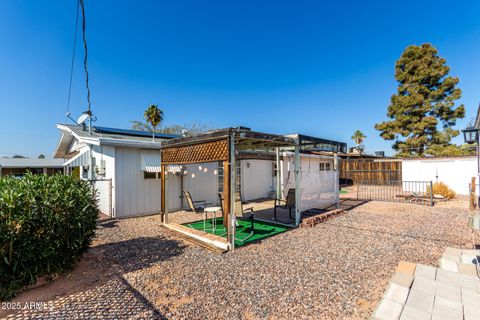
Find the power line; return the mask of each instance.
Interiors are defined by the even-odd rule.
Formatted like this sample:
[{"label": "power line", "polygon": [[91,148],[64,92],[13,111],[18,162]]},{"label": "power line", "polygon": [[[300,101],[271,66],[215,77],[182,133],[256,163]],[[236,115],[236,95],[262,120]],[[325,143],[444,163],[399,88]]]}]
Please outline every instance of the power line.
[{"label": "power line", "polygon": [[88,65],[87,60],[88,62],[88,54],[86,36],[86,22],[85,13],[84,2],[83,0],[79,0],[82,10],[82,31],[83,35],[84,53],[85,53],[84,58],[84,67],[86,78],[87,97],[88,105],[88,113],[91,117],[91,108],[90,93],[89,82]]},{"label": "power line", "polygon": [[80,0],[77,1],[76,12],[76,18],[74,34],[73,49],[72,57],[71,61],[70,76],[68,93],[67,106],[67,110],[65,119],[65,123],[67,120],[67,116],[69,112],[70,105],[71,93],[73,78],[74,65],[75,59],[76,47],[78,28],[79,8]]}]

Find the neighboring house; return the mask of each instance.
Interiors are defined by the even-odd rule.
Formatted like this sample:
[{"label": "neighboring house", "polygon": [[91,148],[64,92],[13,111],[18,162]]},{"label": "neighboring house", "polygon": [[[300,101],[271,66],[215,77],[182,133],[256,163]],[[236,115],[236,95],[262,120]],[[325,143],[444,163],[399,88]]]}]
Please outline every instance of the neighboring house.
[{"label": "neighboring house", "polygon": [[0,158],[0,176],[5,176],[9,175],[13,176],[20,177],[24,175],[28,172],[35,174],[45,174],[52,175],[56,173],[63,173],[63,159],[50,159],[28,158]]},{"label": "neighboring house", "polygon": [[[410,158],[402,159],[402,177],[403,181],[423,181],[442,182],[444,183],[459,195],[469,195],[469,184],[473,176],[477,178],[477,158],[473,156],[466,156],[464,157],[447,157],[425,158]],[[477,179],[477,189],[479,181]]]}]

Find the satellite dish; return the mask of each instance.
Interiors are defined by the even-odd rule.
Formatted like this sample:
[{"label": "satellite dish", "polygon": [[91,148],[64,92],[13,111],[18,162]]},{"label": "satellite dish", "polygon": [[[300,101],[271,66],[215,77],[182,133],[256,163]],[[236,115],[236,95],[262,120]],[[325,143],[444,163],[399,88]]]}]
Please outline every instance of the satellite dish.
[{"label": "satellite dish", "polygon": [[76,122],[77,122],[78,125],[81,125],[88,119],[89,115],[87,114],[83,114],[80,116],[79,117]]}]

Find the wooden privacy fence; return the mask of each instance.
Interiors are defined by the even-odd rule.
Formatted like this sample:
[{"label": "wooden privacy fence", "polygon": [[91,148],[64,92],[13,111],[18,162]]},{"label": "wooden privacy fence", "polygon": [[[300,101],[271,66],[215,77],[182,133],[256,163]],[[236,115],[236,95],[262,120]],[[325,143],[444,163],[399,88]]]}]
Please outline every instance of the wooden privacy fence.
[{"label": "wooden privacy fence", "polygon": [[339,177],[342,184],[354,184],[358,181],[402,181],[402,165],[401,161],[380,161],[352,159],[341,159],[339,169],[340,167]]}]

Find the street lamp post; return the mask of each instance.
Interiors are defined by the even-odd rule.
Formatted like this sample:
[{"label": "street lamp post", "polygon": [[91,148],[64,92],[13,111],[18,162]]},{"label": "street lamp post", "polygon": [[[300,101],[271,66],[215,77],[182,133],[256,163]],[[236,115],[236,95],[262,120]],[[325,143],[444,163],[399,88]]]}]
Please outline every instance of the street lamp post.
[{"label": "street lamp post", "polygon": [[[476,143],[476,148],[477,168],[477,178],[480,184],[480,158],[479,137],[479,129],[473,128],[475,127],[470,126],[463,130],[462,130],[464,137],[464,139],[465,143],[469,144]],[[480,191],[477,203],[480,207]],[[477,186],[473,186],[474,189]]]}]

